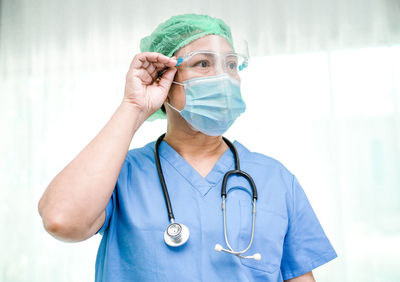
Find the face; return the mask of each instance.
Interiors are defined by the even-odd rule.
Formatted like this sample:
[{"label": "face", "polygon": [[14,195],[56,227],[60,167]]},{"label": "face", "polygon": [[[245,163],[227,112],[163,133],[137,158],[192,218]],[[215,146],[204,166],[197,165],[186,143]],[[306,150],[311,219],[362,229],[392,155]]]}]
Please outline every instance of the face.
[{"label": "face", "polygon": [[[228,41],[223,37],[216,35],[208,35],[194,41],[175,52],[174,56],[177,58],[182,57],[186,54],[197,51],[210,51],[218,53],[229,53],[234,51]],[[205,73],[206,63],[200,60],[188,68],[183,63],[182,67],[178,66],[178,70],[174,80],[181,83],[186,80],[198,77],[216,75],[226,72],[225,71],[222,64],[215,64],[211,71]],[[184,87],[180,85],[172,84],[168,96],[167,101],[172,105],[179,110],[181,110],[185,107],[186,100]]]}]

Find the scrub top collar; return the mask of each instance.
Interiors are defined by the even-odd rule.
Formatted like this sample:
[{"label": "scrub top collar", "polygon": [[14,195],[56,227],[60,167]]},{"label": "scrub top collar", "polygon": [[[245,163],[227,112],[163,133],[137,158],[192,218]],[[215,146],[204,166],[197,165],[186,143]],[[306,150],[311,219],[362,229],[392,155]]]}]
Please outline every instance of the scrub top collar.
[{"label": "scrub top collar", "polygon": [[[166,142],[162,141],[160,145],[159,150],[160,157],[170,164],[181,175],[189,182],[192,187],[198,191],[201,195],[203,197],[215,186],[222,181],[224,174],[230,170],[234,169],[234,158],[233,154],[229,148],[225,151],[205,178],[200,175],[189,163]],[[242,153],[244,148],[238,141],[234,141],[233,143],[237,149],[240,160],[241,151]]]}]

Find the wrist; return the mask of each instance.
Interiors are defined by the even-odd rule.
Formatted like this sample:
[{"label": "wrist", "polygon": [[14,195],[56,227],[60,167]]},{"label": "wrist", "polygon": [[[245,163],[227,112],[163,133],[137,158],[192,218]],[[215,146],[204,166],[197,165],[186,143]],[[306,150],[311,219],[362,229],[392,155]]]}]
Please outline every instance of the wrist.
[{"label": "wrist", "polygon": [[131,121],[135,120],[135,128],[138,129],[141,125],[147,118],[148,116],[147,112],[143,109],[134,104],[127,102],[123,101],[118,108],[118,110],[123,112],[129,114]]}]

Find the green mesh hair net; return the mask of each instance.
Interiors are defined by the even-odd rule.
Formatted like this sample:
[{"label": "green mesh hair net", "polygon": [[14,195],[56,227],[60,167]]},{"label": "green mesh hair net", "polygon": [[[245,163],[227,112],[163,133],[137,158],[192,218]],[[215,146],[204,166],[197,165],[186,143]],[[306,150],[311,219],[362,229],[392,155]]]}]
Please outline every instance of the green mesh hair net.
[{"label": "green mesh hair net", "polygon": [[[193,14],[184,14],[171,17],[171,18],[157,26],[157,27],[152,33],[152,34],[143,38],[140,43],[140,52],[157,52],[170,57],[178,50],[195,40],[204,36],[213,34],[221,36],[227,39],[229,43],[233,46],[232,41],[232,37],[230,29],[222,20],[205,15]],[[150,121],[160,118],[166,118],[165,114],[160,109],[147,119]]]}]

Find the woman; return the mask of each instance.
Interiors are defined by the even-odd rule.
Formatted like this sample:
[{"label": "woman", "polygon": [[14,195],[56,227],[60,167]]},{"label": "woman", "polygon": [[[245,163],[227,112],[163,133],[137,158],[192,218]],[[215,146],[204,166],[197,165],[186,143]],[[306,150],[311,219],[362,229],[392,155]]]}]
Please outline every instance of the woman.
[{"label": "woman", "polygon": [[[96,281],[314,281],[311,270],[337,257],[335,252],[325,235],[297,179],[279,162],[266,156],[251,152],[238,142],[231,144],[221,136],[246,108],[240,94],[240,69],[246,67],[247,58],[235,53],[230,29],[221,20],[202,15],[189,14],[172,17],[141,42],[141,53],[135,56],[126,77],[125,95],[121,104],[108,123],[87,147],[55,177],[46,190],[39,203],[39,208],[46,230],[56,238],[67,241],[80,241],[89,238],[98,232],[103,235],[96,262]],[[157,117],[166,114],[168,124],[166,136],[141,148],[128,151],[131,140],[139,126],[153,114]],[[235,168],[235,149],[237,152],[240,166],[250,177],[233,174],[226,182],[227,192],[224,218],[221,209],[221,186],[225,173]],[[164,179],[174,214],[166,209],[167,199],[161,185]],[[252,214],[254,197],[257,205],[253,230]],[[252,179],[257,189],[253,191]],[[160,168],[156,166],[158,157]]]}]

